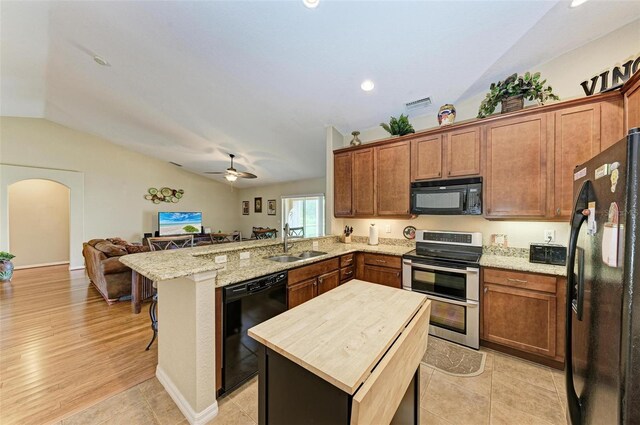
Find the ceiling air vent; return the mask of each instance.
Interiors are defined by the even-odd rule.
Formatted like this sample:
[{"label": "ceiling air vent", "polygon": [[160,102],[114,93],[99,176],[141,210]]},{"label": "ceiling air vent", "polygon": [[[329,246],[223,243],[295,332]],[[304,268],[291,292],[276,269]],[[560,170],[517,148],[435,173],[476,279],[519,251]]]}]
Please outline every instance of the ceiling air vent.
[{"label": "ceiling air vent", "polygon": [[405,103],[405,107],[407,111],[413,111],[427,108],[428,106],[432,104],[430,97],[425,97],[427,98],[424,98]]},{"label": "ceiling air vent", "polygon": [[182,165],[172,161],[169,162],[169,163],[174,165],[178,167],[182,167]]}]

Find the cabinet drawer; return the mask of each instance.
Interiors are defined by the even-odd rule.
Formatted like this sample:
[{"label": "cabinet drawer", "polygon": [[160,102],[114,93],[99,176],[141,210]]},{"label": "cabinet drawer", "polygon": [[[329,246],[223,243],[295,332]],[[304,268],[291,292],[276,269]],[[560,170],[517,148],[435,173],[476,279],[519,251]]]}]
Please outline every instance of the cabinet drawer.
[{"label": "cabinet drawer", "polygon": [[486,268],[488,269],[484,269],[484,282],[491,283],[513,287],[541,291],[556,294],[556,278],[551,276],[519,272],[501,270]]},{"label": "cabinet drawer", "polygon": [[331,272],[339,269],[339,258],[333,258],[321,262],[293,269],[288,272],[288,285],[290,286],[293,284]]},{"label": "cabinet drawer", "polygon": [[386,255],[366,253],[364,255],[364,260],[365,264],[383,267],[388,267],[392,268],[401,269],[401,257]]},{"label": "cabinet drawer", "polygon": [[342,268],[347,267],[353,265],[354,261],[354,253],[350,253],[352,254],[347,254],[340,257],[340,267]]},{"label": "cabinet drawer", "polygon": [[353,265],[348,267],[342,268],[340,270],[340,281],[342,282],[353,278],[354,276],[354,269]]}]

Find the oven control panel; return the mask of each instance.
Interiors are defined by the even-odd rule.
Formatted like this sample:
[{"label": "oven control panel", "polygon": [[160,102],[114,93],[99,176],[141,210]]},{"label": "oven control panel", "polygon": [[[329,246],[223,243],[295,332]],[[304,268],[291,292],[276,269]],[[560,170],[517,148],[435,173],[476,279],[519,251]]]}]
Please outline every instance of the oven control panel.
[{"label": "oven control panel", "polygon": [[419,242],[452,244],[457,245],[482,246],[482,234],[477,232],[450,232],[442,231],[418,230],[416,233],[416,241]]}]

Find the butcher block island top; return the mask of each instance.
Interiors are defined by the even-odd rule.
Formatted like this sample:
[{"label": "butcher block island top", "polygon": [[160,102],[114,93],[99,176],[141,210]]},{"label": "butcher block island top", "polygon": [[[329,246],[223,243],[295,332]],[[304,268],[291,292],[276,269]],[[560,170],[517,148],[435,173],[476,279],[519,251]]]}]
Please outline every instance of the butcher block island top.
[{"label": "butcher block island top", "polygon": [[248,334],[260,343],[321,378],[348,394],[353,395],[372,373],[375,367],[402,333],[415,316],[429,306],[426,296],[410,291],[396,289],[359,280],[353,280],[248,330]]}]

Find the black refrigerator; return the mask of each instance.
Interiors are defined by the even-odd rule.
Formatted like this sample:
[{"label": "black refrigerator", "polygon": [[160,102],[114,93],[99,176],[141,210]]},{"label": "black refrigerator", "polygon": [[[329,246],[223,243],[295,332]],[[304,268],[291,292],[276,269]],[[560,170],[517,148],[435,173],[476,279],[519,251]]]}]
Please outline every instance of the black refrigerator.
[{"label": "black refrigerator", "polygon": [[574,170],[574,204],[568,253],[567,272],[566,362],[565,372],[567,405],[567,415],[571,425],[586,424],[640,424],[640,179],[640,128],[629,130],[628,136]]}]

